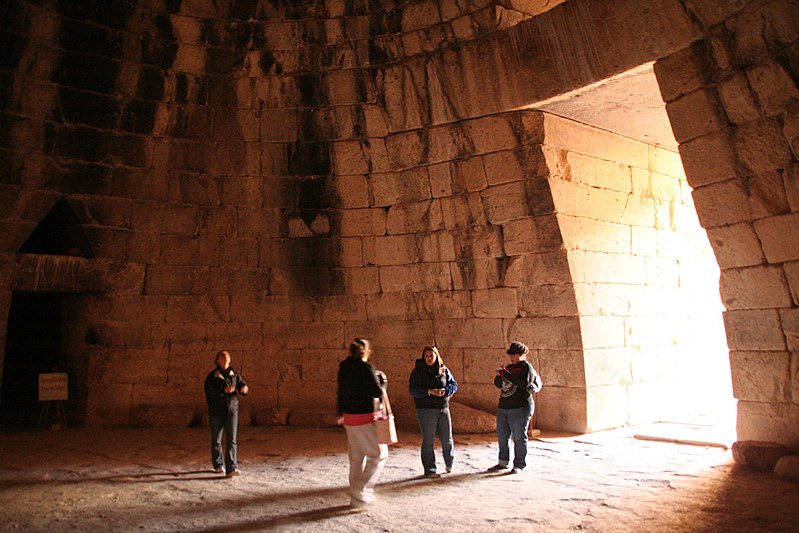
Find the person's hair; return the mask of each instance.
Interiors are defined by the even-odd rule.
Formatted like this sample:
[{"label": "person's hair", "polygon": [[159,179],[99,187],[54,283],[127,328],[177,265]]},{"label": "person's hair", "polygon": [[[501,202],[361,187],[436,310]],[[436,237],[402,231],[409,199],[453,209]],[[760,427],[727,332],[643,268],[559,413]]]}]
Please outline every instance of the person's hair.
[{"label": "person's hair", "polygon": [[222,350],[218,352],[217,352],[214,358],[214,362],[216,363],[221,355],[226,354],[227,354],[229,358],[231,356],[227,350]]},{"label": "person's hair", "polygon": [[370,351],[370,345],[368,340],[360,338],[355,338],[352,342],[349,347],[349,357],[354,358],[362,358],[364,354]]},{"label": "person's hair", "polygon": [[424,347],[421,356],[424,360],[425,352],[429,351],[433,352],[436,357],[436,361],[435,365],[437,366],[437,371],[439,375],[443,375],[445,366],[441,358],[441,356],[436,346],[429,345]]}]

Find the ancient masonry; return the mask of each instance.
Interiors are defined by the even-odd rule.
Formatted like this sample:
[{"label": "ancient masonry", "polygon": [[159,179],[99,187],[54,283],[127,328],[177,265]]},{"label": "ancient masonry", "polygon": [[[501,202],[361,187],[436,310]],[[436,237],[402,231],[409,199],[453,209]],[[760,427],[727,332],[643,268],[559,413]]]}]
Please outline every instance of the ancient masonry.
[{"label": "ancient masonry", "polygon": [[[253,423],[323,423],[334,408],[337,366],[353,336],[372,340],[375,364],[388,374],[399,421],[414,424],[405,382],[423,345],[435,342],[461,385],[457,406],[475,420],[496,407],[493,372],[510,340],[525,340],[546,385],[537,398],[537,426],[580,432],[659,420],[693,405],[708,371],[703,358],[722,353],[738,403],[738,438],[799,446],[799,29],[799,8],[792,1],[437,1],[117,0],[109,2],[9,0],[0,7],[0,350],[5,369],[16,362],[16,312],[35,294],[54,295],[57,306],[58,366],[71,375],[70,416],[90,426],[183,425],[201,422],[204,406],[201,383],[217,350],[227,349],[252,386],[245,415]],[[535,110],[535,103],[652,62],[680,153]],[[15,385],[3,379],[4,401]]]}]

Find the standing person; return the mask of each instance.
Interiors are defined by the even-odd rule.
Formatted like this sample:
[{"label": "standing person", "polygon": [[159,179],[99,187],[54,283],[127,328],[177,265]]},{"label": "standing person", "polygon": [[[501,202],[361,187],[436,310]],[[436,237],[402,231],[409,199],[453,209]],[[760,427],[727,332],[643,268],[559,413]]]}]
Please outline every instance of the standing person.
[{"label": "standing person", "polygon": [[385,375],[367,362],[371,354],[369,342],[365,339],[355,338],[349,348],[349,356],[340,363],[338,374],[338,391],[337,395],[339,420],[344,426],[346,431],[349,461],[349,491],[352,507],[358,507],[371,504],[375,501],[374,488],[388,457],[388,445],[378,443],[374,422],[377,413],[380,409],[380,401],[386,382]]},{"label": "standing person", "polygon": [[414,369],[409,376],[409,392],[414,398],[417,419],[422,433],[421,459],[424,470],[424,477],[433,479],[441,477],[437,472],[434,448],[435,437],[438,436],[442,449],[446,472],[450,473],[453,467],[454,453],[451,418],[449,408],[449,398],[458,390],[458,384],[447,367],[443,364],[439,352],[435,346],[425,346],[421,357],[416,360]]},{"label": "standing person", "polygon": [[527,361],[528,347],[520,342],[512,342],[506,353],[510,356],[510,364],[496,370],[495,386],[501,389],[497,414],[496,429],[499,448],[498,463],[487,470],[493,472],[507,469],[509,465],[509,441],[512,437],[514,444],[514,462],[510,473],[519,474],[526,466],[526,461],[528,438],[528,427],[534,411],[534,401],[531,393],[540,391],[542,384],[541,379],[531,364]]},{"label": "standing person", "polygon": [[[209,422],[211,430],[211,455],[214,472],[219,473],[225,472],[228,477],[240,475],[237,460],[238,393],[245,397],[248,393],[249,389],[243,377],[230,366],[231,357],[228,351],[221,351],[216,354],[215,360],[216,368],[209,373],[205,381],[204,387],[209,413]],[[226,450],[223,460],[222,439],[223,429],[226,437]]]}]

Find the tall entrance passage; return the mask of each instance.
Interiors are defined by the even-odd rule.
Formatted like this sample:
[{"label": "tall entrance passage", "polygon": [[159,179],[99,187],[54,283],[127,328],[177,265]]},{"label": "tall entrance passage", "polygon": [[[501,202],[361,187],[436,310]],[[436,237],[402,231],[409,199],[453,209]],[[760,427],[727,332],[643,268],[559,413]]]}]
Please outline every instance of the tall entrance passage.
[{"label": "tall entrance passage", "polygon": [[38,374],[56,371],[63,365],[61,345],[61,305],[62,295],[53,293],[16,292],[12,296],[8,322],[2,380],[2,395],[0,399],[0,423],[2,427],[19,428],[32,428],[36,426],[40,411],[38,399]]}]

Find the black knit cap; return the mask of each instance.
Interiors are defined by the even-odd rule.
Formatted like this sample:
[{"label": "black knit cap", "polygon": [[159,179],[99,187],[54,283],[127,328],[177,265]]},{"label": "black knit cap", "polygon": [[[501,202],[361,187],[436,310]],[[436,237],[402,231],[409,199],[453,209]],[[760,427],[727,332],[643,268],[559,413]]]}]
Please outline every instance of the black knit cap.
[{"label": "black knit cap", "polygon": [[510,345],[506,353],[509,355],[525,355],[529,353],[529,348],[524,344],[517,341],[513,341]]}]

